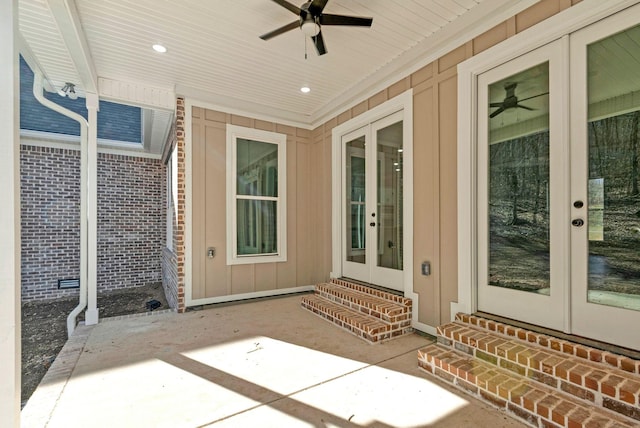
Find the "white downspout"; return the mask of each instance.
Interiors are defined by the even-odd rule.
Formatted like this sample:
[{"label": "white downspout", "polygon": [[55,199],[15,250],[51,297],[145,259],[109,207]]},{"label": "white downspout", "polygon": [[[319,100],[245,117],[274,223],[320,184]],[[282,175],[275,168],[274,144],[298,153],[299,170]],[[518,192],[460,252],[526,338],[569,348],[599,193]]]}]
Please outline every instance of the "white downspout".
[{"label": "white downspout", "polygon": [[99,107],[99,99],[97,94],[86,93],[86,106],[88,113],[88,134],[86,144],[87,178],[86,182],[88,199],[87,208],[88,238],[87,251],[88,256],[87,287],[87,300],[88,306],[85,315],[85,325],[94,325],[98,323],[99,319],[99,311],[97,307],[97,114]]},{"label": "white downspout", "polygon": [[70,337],[75,329],[77,317],[87,305],[88,253],[87,255],[88,245],[87,208],[87,159],[88,123],[86,119],[77,113],[70,111],[59,105],[45,98],[43,94],[43,77],[40,73],[36,71],[34,77],[33,93],[35,98],[43,105],[78,122],[80,125],[81,148],[80,153],[81,162],[80,166],[81,174],[81,192],[80,203],[81,207],[80,220],[80,240],[81,244],[80,259],[80,276],[79,305],[67,316],[67,326],[68,336]]}]

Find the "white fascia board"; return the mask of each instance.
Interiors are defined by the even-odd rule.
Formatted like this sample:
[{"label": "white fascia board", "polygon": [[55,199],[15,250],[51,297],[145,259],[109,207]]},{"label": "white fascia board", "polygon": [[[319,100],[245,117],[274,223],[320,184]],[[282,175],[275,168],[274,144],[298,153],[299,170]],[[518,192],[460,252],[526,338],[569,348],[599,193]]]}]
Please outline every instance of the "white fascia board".
[{"label": "white fascia board", "polygon": [[74,0],[48,0],[48,4],[55,21],[80,78],[82,89],[88,93],[98,93],[98,79],[97,74],[89,48]]},{"label": "white fascia board", "polygon": [[55,88],[53,84],[48,77],[44,70],[41,66],[37,58],[31,49],[28,43],[24,38],[21,33],[18,32],[16,36],[16,40],[20,54],[23,58],[27,64],[34,73],[34,75],[39,73],[43,79],[43,85],[44,89],[48,92],[55,92]]},{"label": "white fascia board", "polygon": [[[25,130],[20,130],[20,141],[21,145],[28,145],[80,151],[80,136],[52,133],[48,132]],[[152,153],[144,152],[140,144],[114,140],[102,139],[98,138],[98,153],[112,154],[126,156],[154,159],[161,159],[161,153]],[[141,148],[130,147],[134,144]]]},{"label": "white fascia board", "polygon": [[154,87],[140,83],[122,81],[103,77],[98,77],[98,87],[100,99],[146,108],[175,112],[176,104],[176,92],[171,88]]}]

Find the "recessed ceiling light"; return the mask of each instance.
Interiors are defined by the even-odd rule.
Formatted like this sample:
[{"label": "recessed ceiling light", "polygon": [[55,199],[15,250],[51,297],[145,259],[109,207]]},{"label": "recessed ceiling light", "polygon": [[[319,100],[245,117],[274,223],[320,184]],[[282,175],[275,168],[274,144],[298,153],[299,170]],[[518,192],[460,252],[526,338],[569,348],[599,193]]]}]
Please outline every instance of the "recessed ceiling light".
[{"label": "recessed ceiling light", "polygon": [[158,44],[154,44],[152,47],[155,51],[159,53],[163,53],[167,52],[167,48],[165,46]]},{"label": "recessed ceiling light", "polygon": [[300,88],[300,91],[304,93],[308,93],[310,92],[310,88],[306,86],[304,86]]}]

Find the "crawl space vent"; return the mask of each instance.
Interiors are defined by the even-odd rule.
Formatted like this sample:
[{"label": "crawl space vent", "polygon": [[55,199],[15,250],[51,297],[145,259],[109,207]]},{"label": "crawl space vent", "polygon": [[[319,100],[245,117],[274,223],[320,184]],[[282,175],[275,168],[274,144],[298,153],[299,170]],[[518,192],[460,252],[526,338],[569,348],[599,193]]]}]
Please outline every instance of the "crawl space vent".
[{"label": "crawl space vent", "polygon": [[79,288],[80,285],[79,278],[77,279],[59,279],[58,282],[58,289],[68,289]]}]

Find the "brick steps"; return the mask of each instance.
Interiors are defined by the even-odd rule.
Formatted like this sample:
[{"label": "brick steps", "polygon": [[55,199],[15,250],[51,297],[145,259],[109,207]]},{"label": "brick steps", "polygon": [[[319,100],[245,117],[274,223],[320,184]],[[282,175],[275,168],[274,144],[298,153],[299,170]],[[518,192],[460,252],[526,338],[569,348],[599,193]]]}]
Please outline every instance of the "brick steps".
[{"label": "brick steps", "polygon": [[320,316],[371,343],[376,343],[396,337],[411,332],[411,300],[403,297],[347,281],[334,279],[329,283],[318,284],[314,295],[304,296],[302,300],[302,306]]},{"label": "brick steps", "polygon": [[[526,421],[537,426],[608,426],[595,424],[598,417],[606,416],[621,426],[640,426],[640,361],[479,317],[459,314],[454,322],[438,327],[438,345],[427,348],[419,352],[419,365],[426,370],[446,378],[456,385],[480,396],[486,400],[507,408]],[[530,405],[519,392],[512,398],[510,394],[514,387],[516,391],[538,391],[529,397],[539,396],[540,400]],[[557,414],[554,418],[547,405]]]},{"label": "brick steps", "polygon": [[421,368],[498,407],[504,408],[525,422],[536,427],[586,427],[627,428],[637,426],[635,422],[602,408],[595,408],[581,400],[531,379],[518,375],[472,356],[439,344],[433,344],[419,351],[418,363]]}]

